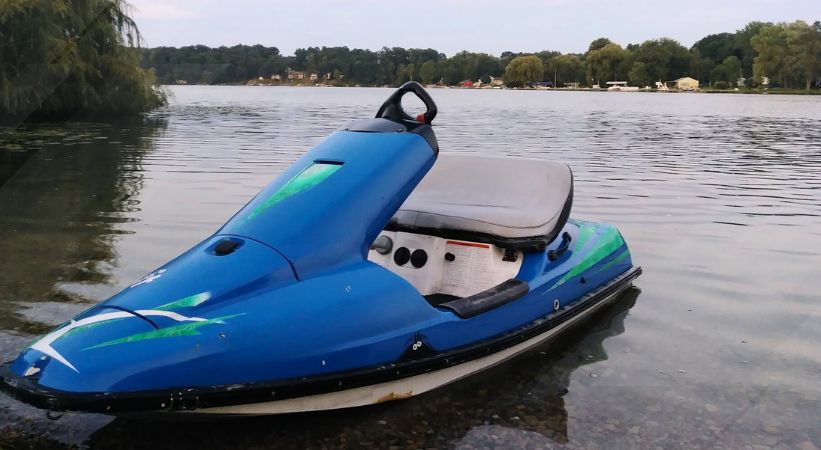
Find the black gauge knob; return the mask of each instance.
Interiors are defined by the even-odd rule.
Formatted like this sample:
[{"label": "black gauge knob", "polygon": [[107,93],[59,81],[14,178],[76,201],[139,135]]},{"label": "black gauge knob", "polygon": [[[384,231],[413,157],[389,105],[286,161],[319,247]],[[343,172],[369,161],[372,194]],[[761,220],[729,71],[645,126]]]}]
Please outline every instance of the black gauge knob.
[{"label": "black gauge knob", "polygon": [[446,253],[444,257],[446,261],[451,262],[455,261],[456,258],[455,255],[449,252],[447,253]]},{"label": "black gauge knob", "polygon": [[428,255],[425,251],[421,249],[417,249],[411,254],[410,259],[411,263],[415,268],[419,268],[423,267],[426,263],[428,259]]},{"label": "black gauge knob", "polygon": [[411,254],[409,249],[405,247],[400,247],[395,251],[394,256],[394,261],[397,265],[402,266],[406,264],[411,258]]}]

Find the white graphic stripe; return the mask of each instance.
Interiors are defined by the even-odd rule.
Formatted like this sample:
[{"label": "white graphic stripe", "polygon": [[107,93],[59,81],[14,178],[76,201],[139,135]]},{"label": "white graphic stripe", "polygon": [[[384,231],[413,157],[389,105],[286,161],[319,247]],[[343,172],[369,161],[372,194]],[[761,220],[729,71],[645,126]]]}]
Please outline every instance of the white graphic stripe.
[{"label": "white graphic stripe", "polygon": [[[122,311],[96,315],[76,321],[72,320],[69,324],[47,335],[30,347],[43,353],[62,363],[79,374],[79,370],[51,346],[52,343],[74,329],[92,324],[121,318],[136,317],[133,313]],[[196,317],[188,317],[171,311],[151,310],[139,310],[135,313],[144,316],[157,316],[166,317],[179,322],[198,322],[205,321],[208,319]]]}]

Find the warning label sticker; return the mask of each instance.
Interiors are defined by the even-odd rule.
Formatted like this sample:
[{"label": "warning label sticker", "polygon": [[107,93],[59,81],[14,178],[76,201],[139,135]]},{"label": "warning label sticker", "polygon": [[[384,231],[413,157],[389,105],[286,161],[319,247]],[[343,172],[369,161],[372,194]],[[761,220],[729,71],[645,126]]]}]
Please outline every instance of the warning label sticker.
[{"label": "warning label sticker", "polygon": [[454,259],[445,264],[444,273],[444,289],[446,293],[461,297],[469,296],[495,286],[497,282],[494,275],[493,258],[493,252],[490,245],[456,241],[446,241],[446,252],[453,255]]}]

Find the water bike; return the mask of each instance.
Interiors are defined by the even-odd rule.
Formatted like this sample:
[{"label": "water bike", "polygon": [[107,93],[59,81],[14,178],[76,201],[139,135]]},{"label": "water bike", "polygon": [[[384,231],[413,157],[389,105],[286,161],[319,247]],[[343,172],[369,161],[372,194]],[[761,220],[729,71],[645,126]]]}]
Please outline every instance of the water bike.
[{"label": "water bike", "polygon": [[[13,361],[0,366],[0,389],[25,402],[53,412],[73,410],[118,415],[136,413],[271,414],[355,407],[416,396],[493,366],[544,342],[616,299],[640,275],[621,233],[611,225],[569,219],[573,196],[573,172],[563,163],[529,159],[440,154],[432,123],[438,111],[434,101],[420,85],[411,81],[395,91],[379,109],[375,119],[355,120],[303,155],[237,213],[213,235],[104,302],[85,311],[33,343]],[[414,118],[402,109],[402,97],[411,92],[424,102],[426,111]]]}]

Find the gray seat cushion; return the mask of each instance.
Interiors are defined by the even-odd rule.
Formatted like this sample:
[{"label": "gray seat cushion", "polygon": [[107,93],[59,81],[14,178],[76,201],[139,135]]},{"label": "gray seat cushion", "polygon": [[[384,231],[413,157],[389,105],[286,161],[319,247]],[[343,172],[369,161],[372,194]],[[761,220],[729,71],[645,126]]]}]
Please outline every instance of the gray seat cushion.
[{"label": "gray seat cushion", "polygon": [[398,228],[406,228],[459,231],[494,236],[502,239],[545,238],[551,241],[565,224],[572,199],[572,173],[569,167],[563,163],[540,160],[508,157],[491,157],[440,153],[436,163],[396,213],[391,223]]}]

